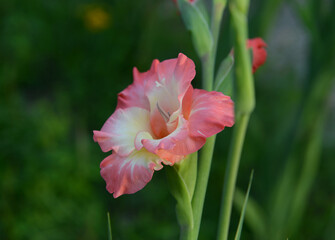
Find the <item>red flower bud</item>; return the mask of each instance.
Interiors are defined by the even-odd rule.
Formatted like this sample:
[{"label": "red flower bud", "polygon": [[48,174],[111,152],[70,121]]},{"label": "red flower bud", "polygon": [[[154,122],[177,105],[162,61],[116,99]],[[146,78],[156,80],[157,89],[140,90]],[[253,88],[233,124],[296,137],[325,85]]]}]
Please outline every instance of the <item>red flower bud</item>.
[{"label": "red flower bud", "polygon": [[252,38],[254,39],[249,39],[247,42],[247,47],[252,49],[253,53],[252,70],[254,74],[258,68],[259,67],[265,63],[267,55],[265,48],[268,45],[260,38]]}]

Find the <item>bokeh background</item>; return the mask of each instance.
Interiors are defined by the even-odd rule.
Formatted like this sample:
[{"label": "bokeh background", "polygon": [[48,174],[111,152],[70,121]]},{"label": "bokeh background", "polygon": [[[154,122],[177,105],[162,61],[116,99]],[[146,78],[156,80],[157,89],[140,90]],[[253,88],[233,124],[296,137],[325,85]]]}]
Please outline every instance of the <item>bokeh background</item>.
[{"label": "bokeh background", "polygon": [[[173,1],[167,0],[119,0],[61,0],[57,1],[37,0],[24,1],[14,0],[1,0],[0,5],[0,240],[33,239],[37,240],[80,239],[107,239],[107,210],[110,214],[114,240],[161,239],[178,239],[179,229],[175,217],[174,200],[169,193],[164,170],[155,173],[152,181],[140,192],[115,199],[105,190],[105,184],[99,173],[99,163],[106,155],[92,139],[92,130],[99,130],[105,121],[115,109],[117,94],[132,82],[132,67],[137,66],[141,72],[148,70],[153,59],[175,58],[181,51],[196,62],[197,70],[194,86],[200,88],[201,72],[200,63],[192,46],[190,35],[185,29]],[[262,37],[267,43],[268,58],[266,63],[255,75],[257,102],[248,130],[237,183],[239,190],[236,196],[231,228],[232,237],[237,225],[240,204],[247,186],[251,169],[255,170],[250,203],[242,239],[335,239],[335,91],[334,87],[335,51],[335,3],[331,0],[282,1],[278,0],[251,0],[250,15],[250,37]],[[228,129],[219,134],[207,194],[200,239],[215,239],[225,164],[232,130]],[[226,10],[217,59],[222,60],[233,46],[229,15]]]}]

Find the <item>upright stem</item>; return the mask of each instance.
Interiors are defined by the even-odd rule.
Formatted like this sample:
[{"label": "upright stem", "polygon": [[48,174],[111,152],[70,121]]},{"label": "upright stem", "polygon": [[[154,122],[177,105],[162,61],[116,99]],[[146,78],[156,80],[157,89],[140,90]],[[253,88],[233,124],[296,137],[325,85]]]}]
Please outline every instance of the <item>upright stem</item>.
[{"label": "upright stem", "polygon": [[198,174],[197,179],[196,186],[192,203],[193,214],[194,222],[194,226],[192,235],[192,239],[194,240],[198,239],[199,232],[203,209],[204,202],[205,198],[209,175],[210,171],[212,158],[215,142],[216,135],[208,138],[206,144],[202,149],[200,153],[200,157]]},{"label": "upright stem", "polygon": [[222,194],[222,198],[220,216],[218,234],[218,240],[227,239],[229,227],[232,205],[235,188],[236,181],[240,160],[240,158],[243,146],[246,131],[249,119],[249,114],[243,114],[235,125],[232,141],[231,149],[229,154],[228,161],[225,174],[224,183],[224,189]]},{"label": "upright stem", "polygon": [[203,74],[202,75],[203,85],[203,89],[207,90],[208,91],[212,91],[213,87],[214,72],[214,68],[215,60],[211,51],[210,53],[202,58],[202,70]]},{"label": "upright stem", "polygon": [[211,28],[213,39],[213,49],[212,51],[213,55],[213,59],[215,59],[216,58],[218,42],[219,38],[220,28],[223,15],[223,12],[225,8],[227,0],[213,0],[212,11],[212,17]]},{"label": "upright stem", "polygon": [[[194,240],[198,239],[199,232],[205,198],[209,176],[211,165],[216,136],[213,136],[207,139],[206,143],[200,152],[199,165],[194,196],[192,200],[193,217],[194,221],[194,226],[192,234]],[[202,58],[203,82],[203,86],[205,90],[211,91],[213,87],[214,71],[214,59],[212,53],[209,53],[208,55]]]},{"label": "upright stem", "polygon": [[235,68],[236,82],[236,105],[235,112],[236,120],[233,135],[224,181],[219,224],[218,229],[218,240],[226,240],[228,235],[232,205],[237,175],[245,136],[250,116],[255,106],[254,91],[254,86],[252,73],[249,53],[246,47],[247,35],[247,15],[249,4],[248,0],[230,0],[229,4],[235,36],[234,51],[236,62]]},{"label": "upright stem", "polygon": [[[216,136],[211,136],[213,137],[208,138],[206,144],[202,149],[200,153],[200,157],[198,173],[195,191],[194,196],[192,202],[193,216],[194,220],[193,237],[194,240],[198,239],[199,232],[205,198],[209,176],[215,142]],[[213,91],[213,86],[215,63],[216,54],[219,35],[220,26],[223,12],[226,4],[226,0],[213,0],[212,23],[211,27],[212,31],[213,41],[213,46],[211,51],[200,60],[202,60],[203,80],[203,88],[208,91]]]},{"label": "upright stem", "polygon": [[185,229],[181,229],[180,236],[180,240],[194,240],[193,235],[193,229],[189,228],[191,227],[186,227]]}]

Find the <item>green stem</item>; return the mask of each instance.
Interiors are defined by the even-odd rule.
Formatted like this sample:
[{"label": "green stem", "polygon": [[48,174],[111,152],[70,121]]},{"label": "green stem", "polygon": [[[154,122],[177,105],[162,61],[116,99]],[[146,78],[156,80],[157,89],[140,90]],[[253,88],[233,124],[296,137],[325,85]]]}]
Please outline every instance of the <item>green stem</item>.
[{"label": "green stem", "polygon": [[215,60],[212,53],[208,53],[210,54],[204,56],[201,60],[202,60],[202,68],[203,74],[202,78],[203,82],[203,88],[208,91],[212,91],[213,87],[214,71],[214,66]]},{"label": "green stem", "polygon": [[[192,236],[194,240],[198,239],[199,232],[205,198],[209,176],[214,148],[216,136],[213,136],[207,139],[206,143],[200,152],[199,165],[194,196],[192,200],[193,217],[194,221],[194,226]],[[214,71],[214,59],[212,53],[202,58],[203,80],[203,86],[206,91],[211,91],[213,87]]]},{"label": "green stem", "polygon": [[[192,205],[194,222],[194,226],[192,236],[194,240],[198,239],[199,232],[205,198],[209,176],[211,165],[215,142],[216,136],[211,136],[213,137],[208,138],[206,143],[200,153],[200,158],[199,165],[198,174],[194,196],[192,200]],[[213,1],[212,24],[213,45],[212,49],[209,54],[204,56],[201,60],[202,60],[203,79],[203,88],[208,91],[212,91],[213,89],[214,72],[217,47],[218,43],[219,33],[222,16],[226,1]]]},{"label": "green stem", "polygon": [[193,231],[192,231],[193,229],[189,227],[182,229],[181,230],[180,235],[180,239],[183,240],[191,240],[195,239],[193,237]]},{"label": "green stem", "polygon": [[240,160],[242,150],[245,136],[250,116],[255,106],[254,89],[254,85],[251,67],[250,56],[246,47],[246,43],[248,34],[247,25],[247,14],[249,5],[249,1],[241,0],[230,0],[229,4],[235,36],[234,51],[236,62],[235,66],[236,84],[236,101],[235,116],[236,118],[232,141],[225,175],[220,215],[217,240],[226,240],[228,236],[231,212],[236,181]]},{"label": "green stem", "polygon": [[213,137],[208,138],[206,144],[202,149],[200,153],[200,157],[198,174],[197,179],[194,195],[192,202],[193,216],[194,220],[193,237],[194,240],[198,239],[198,238],[204,203],[206,192],[208,181],[211,165],[212,158],[215,142],[216,136],[211,136]]},{"label": "green stem", "polygon": [[224,10],[226,5],[227,0],[215,0],[213,1],[212,10],[212,14],[211,28],[213,39],[213,47],[212,51],[213,59],[217,58],[216,57],[218,44],[220,29],[222,19]]},{"label": "green stem", "polygon": [[218,239],[222,240],[223,239],[227,239],[228,235],[229,225],[233,199],[234,194],[237,175],[239,166],[240,158],[243,146],[245,135],[249,120],[249,114],[243,114],[238,121],[235,126],[233,134],[232,145],[231,151],[230,151],[226,170],[224,182],[224,189],[222,195],[222,200],[221,207],[219,224]]},{"label": "green stem", "polygon": [[[208,138],[206,143],[200,153],[200,158],[196,186],[193,199],[192,200],[192,204],[194,223],[194,227],[192,233],[191,239],[198,239],[199,232],[205,198],[209,176],[211,165],[215,142],[216,136],[211,136],[213,137]],[[203,88],[208,91],[213,91],[213,86],[215,63],[219,34],[220,26],[222,18],[223,11],[226,5],[226,0],[213,0],[212,21],[211,28],[213,39],[213,46],[210,52],[206,55],[202,57],[203,83]],[[182,239],[188,239],[189,234],[185,234],[185,238]]]}]

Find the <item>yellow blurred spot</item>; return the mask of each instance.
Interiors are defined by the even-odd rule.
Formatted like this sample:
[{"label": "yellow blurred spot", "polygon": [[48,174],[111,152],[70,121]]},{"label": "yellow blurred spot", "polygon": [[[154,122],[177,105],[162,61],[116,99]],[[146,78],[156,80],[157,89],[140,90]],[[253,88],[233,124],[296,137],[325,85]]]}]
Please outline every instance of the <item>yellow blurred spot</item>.
[{"label": "yellow blurred spot", "polygon": [[108,28],[110,23],[110,16],[102,7],[96,6],[88,7],[85,12],[84,17],[85,25],[89,30],[94,31],[100,31],[104,30]]}]

